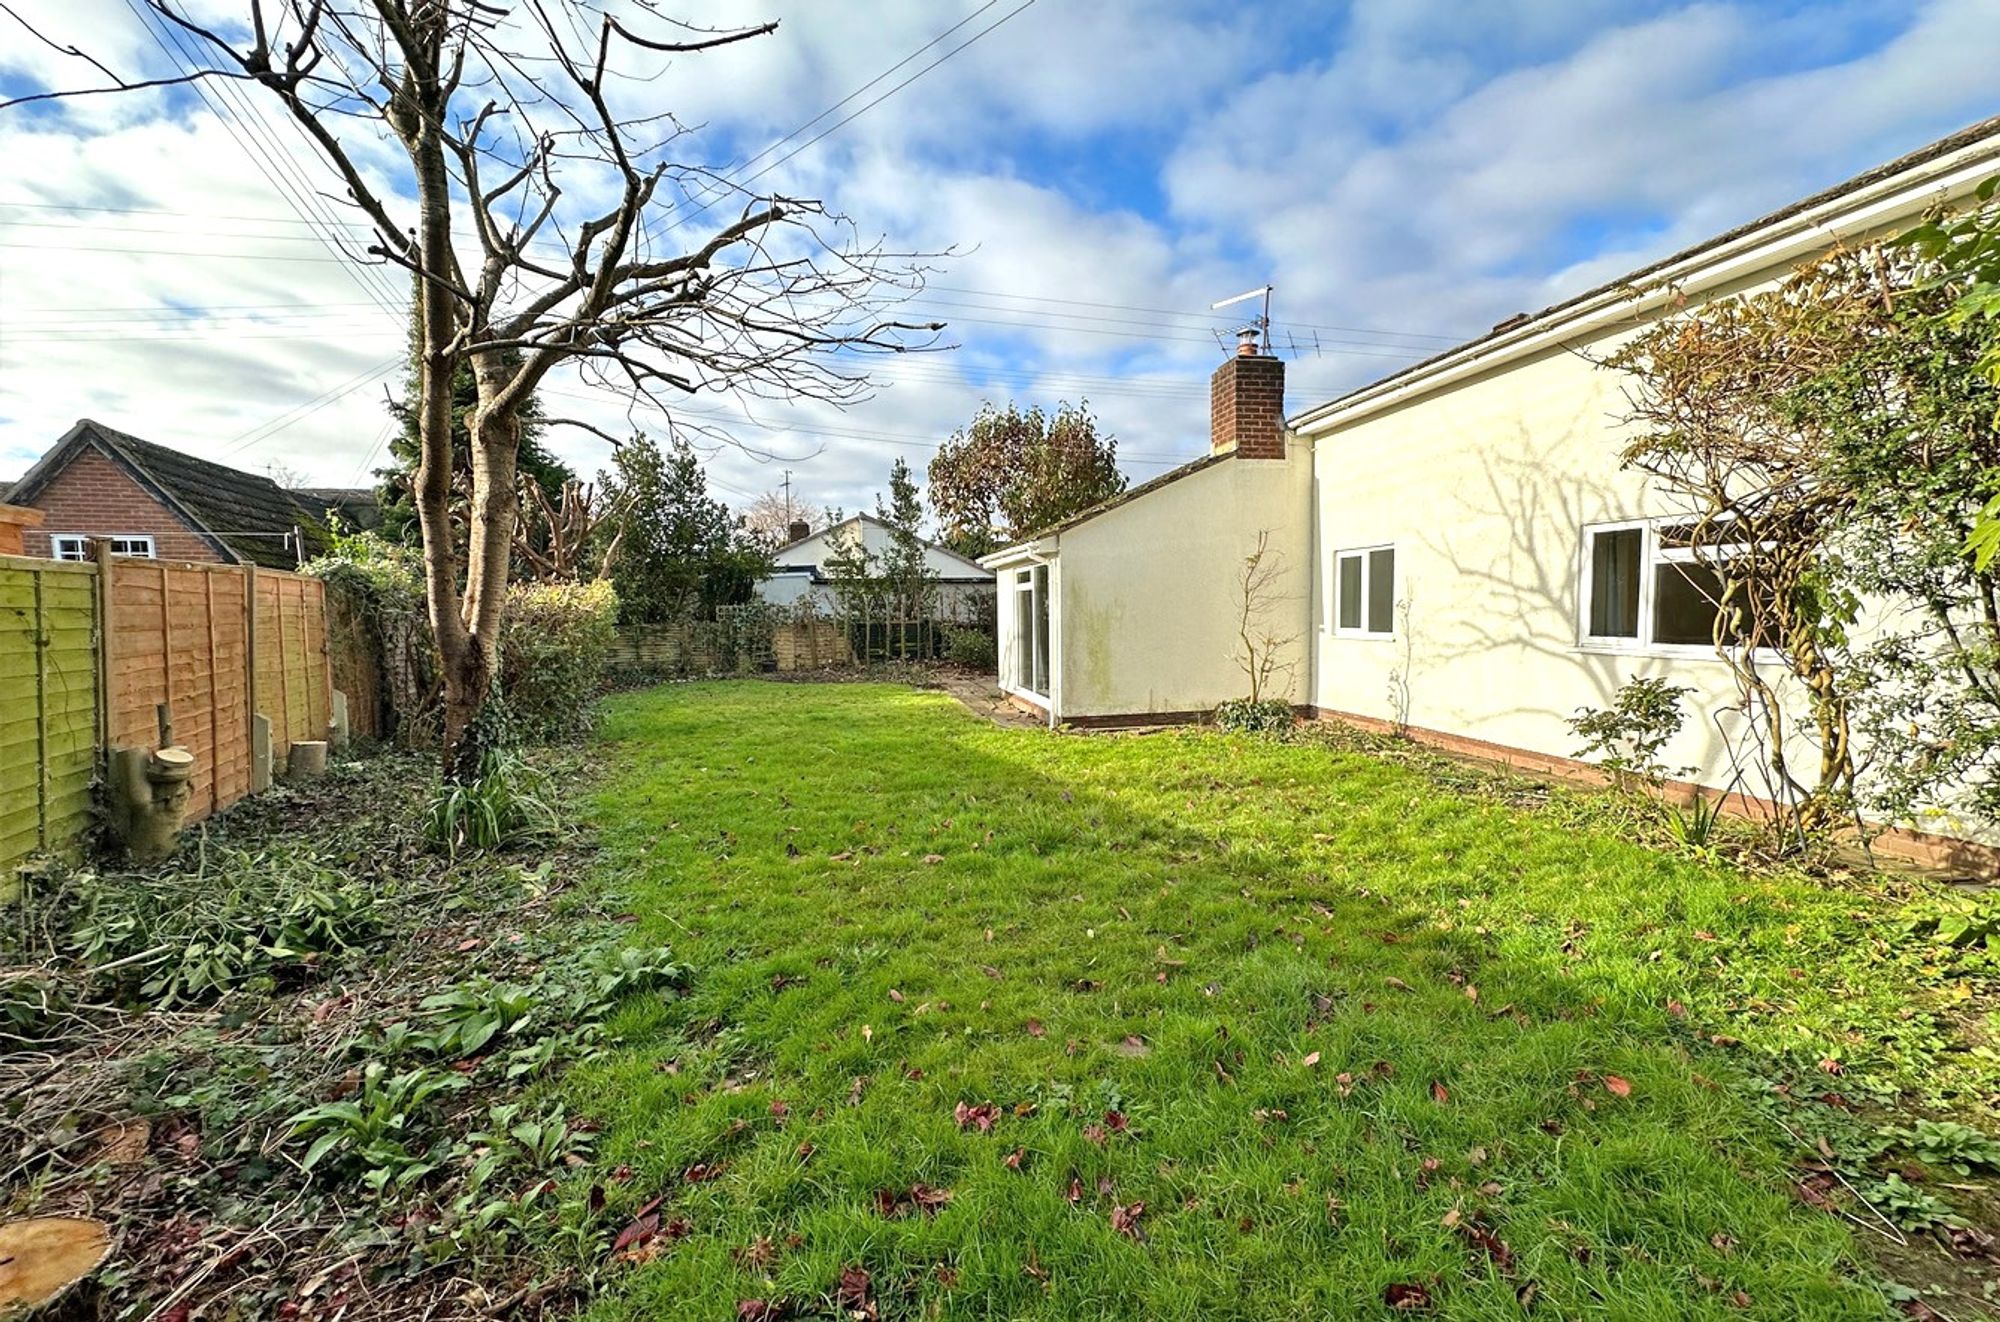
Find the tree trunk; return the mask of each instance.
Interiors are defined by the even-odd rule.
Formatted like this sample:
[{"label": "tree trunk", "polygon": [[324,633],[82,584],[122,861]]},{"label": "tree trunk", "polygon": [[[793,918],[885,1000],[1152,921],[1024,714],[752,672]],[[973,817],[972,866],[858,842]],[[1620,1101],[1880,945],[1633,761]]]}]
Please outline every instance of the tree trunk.
[{"label": "tree trunk", "polygon": [[517,515],[517,465],[520,427],[514,400],[517,371],[498,354],[474,354],[474,373],[480,402],[468,423],[472,483],[468,515],[466,582],[458,618],[464,643],[459,655],[445,666],[445,763],[447,776],[460,780],[474,777],[497,731],[478,719],[494,696],[501,657],[501,633]]}]

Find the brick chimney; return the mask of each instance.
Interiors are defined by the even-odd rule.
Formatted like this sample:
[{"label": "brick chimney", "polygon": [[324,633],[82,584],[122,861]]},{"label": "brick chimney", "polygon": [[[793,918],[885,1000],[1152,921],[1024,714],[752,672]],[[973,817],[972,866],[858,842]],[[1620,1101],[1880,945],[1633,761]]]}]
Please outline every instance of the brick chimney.
[{"label": "brick chimney", "polygon": [[1240,331],[1237,353],[1218,368],[1211,378],[1211,454],[1234,450],[1241,459],[1284,459],[1285,451],[1283,428],[1284,365],[1280,359],[1259,350],[1254,330]]},{"label": "brick chimney", "polygon": [[788,526],[788,542],[797,542],[809,537],[812,531],[808,522],[801,520],[793,520]]}]

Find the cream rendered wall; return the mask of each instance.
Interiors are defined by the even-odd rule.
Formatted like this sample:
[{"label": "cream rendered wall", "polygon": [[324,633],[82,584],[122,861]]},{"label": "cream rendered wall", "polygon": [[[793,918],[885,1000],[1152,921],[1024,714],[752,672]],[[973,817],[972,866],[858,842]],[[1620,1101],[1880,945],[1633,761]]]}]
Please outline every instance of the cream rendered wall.
[{"label": "cream rendered wall", "polygon": [[1284,654],[1296,670],[1288,690],[1271,695],[1307,701],[1307,638],[1312,571],[1308,512],[1312,462],[1307,447],[1294,443],[1285,461],[1234,458],[1185,476],[1060,534],[1054,635],[1058,714],[1063,717],[1204,711],[1247,692],[1248,681],[1237,661],[1238,576],[1262,529],[1271,532],[1270,549],[1285,565],[1270,623],[1273,633],[1296,638]]},{"label": "cream rendered wall", "polygon": [[[1321,569],[1313,612],[1314,705],[1547,754],[1576,756],[1580,742],[1566,724],[1580,707],[1607,707],[1618,687],[1636,675],[1659,676],[1696,690],[1682,699],[1687,723],[1662,756],[1665,765],[1706,785],[1764,796],[1771,792],[1754,766],[1739,781],[1731,761],[1731,739],[1748,729],[1728,668],[1712,655],[1601,649],[1580,644],[1584,525],[1674,515],[1682,509],[1620,463],[1620,449],[1630,434],[1622,374],[1593,364],[1633,331],[1629,328],[1549,349],[1314,438],[1314,494]],[[1332,629],[1330,566],[1337,551],[1387,543],[1397,548],[1397,632],[1390,640],[1337,636]],[[1722,297],[1765,286],[1789,272],[1783,266],[1718,292]],[[1795,743],[1794,764],[1803,773],[1815,766]]]}]

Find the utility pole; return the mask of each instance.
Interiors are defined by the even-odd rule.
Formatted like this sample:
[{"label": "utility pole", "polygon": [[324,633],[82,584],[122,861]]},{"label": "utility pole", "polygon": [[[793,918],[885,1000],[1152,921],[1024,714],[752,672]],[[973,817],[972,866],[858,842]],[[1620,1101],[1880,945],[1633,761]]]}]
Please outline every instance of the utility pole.
[{"label": "utility pole", "polygon": [[786,468],[783,472],[783,484],[787,528],[793,520],[793,505],[791,491],[792,483],[790,470]]}]

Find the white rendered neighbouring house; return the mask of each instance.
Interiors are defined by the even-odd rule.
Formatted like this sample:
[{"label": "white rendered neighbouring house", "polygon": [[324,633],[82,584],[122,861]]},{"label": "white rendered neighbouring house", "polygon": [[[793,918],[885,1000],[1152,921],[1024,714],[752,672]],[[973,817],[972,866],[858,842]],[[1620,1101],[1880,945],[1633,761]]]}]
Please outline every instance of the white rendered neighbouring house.
[{"label": "white rendered neighbouring house", "polygon": [[[1686,723],[1661,760],[1711,788],[1741,787],[1723,729],[1740,716],[1737,685],[1710,642],[1716,611],[1659,528],[1675,514],[1641,474],[1621,468],[1627,381],[1600,361],[1631,335],[1692,303],[1771,287],[1816,253],[1906,229],[1932,207],[1964,198],[2000,170],[2000,119],[1987,121],[1832,189],[1365,386],[1285,418],[1283,362],[1248,345],[1213,374],[1210,453],[981,562],[998,574],[1000,687],[1056,724],[1115,725],[1197,719],[1248,690],[1240,659],[1241,569],[1262,536],[1284,567],[1265,632],[1284,639],[1290,701],[1308,713],[1397,728],[1444,746],[1546,770],[1571,769],[1579,741],[1567,723],[1579,708],[1608,706],[1617,688],[1638,674],[1689,686]],[[1950,842],[1912,832],[1881,843],[1933,858],[1952,854]],[[1936,835],[1988,840],[1990,823],[1925,822]]]},{"label": "white rendered neighbouring house", "polygon": [[[825,566],[842,545],[855,538],[879,562],[891,546],[891,527],[873,516],[861,513],[814,533],[803,523],[792,524],[789,541],[774,552],[774,571],[755,588],[760,599],[780,605],[794,605],[809,598],[822,613],[831,613],[837,605]],[[925,565],[937,578],[937,617],[950,620],[972,620],[979,614],[979,598],[992,596],[995,580],[993,571],[937,543],[925,541]]]}]

